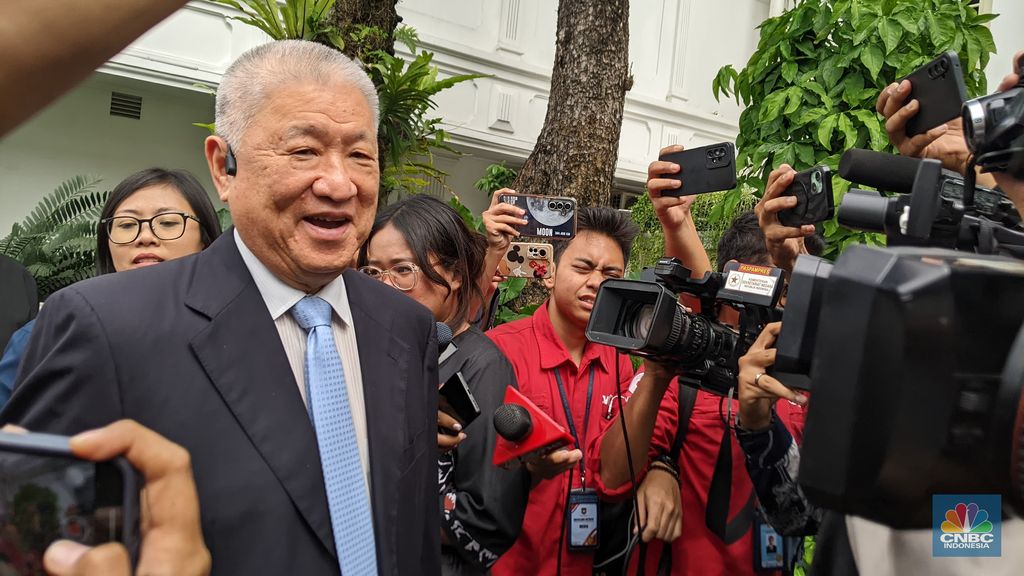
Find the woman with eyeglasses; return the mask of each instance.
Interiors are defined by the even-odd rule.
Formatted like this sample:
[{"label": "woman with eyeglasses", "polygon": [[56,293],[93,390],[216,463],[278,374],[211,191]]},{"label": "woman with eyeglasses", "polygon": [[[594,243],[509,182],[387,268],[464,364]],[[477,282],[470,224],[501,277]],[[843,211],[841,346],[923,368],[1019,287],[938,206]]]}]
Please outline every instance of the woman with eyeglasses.
[{"label": "woman with eyeglasses", "polygon": [[443,382],[448,374],[461,373],[479,407],[481,415],[463,427],[449,415],[439,411],[439,447],[457,446],[439,456],[439,486],[442,517],[442,575],[485,574],[518,537],[529,493],[530,478],[525,469],[507,470],[491,465],[496,438],[490,415],[502,404],[506,387],[517,383],[511,366],[495,344],[473,325],[471,316],[481,308],[481,288],[486,242],[483,236],[469,229],[454,209],[436,198],[420,194],[387,207],[380,211],[360,255],[361,271],[396,288],[430,309],[437,321],[446,323],[452,329],[454,350],[444,350],[439,369]]},{"label": "woman with eyeglasses", "polygon": [[[97,229],[96,267],[98,275],[134,269],[193,254],[202,250],[221,234],[221,229],[217,214],[204,188],[192,174],[186,171],[150,168],[132,174],[119,183],[109,195],[102,209]],[[13,334],[0,362],[0,408],[6,403],[12,393],[16,372],[34,324],[33,320]]]}]

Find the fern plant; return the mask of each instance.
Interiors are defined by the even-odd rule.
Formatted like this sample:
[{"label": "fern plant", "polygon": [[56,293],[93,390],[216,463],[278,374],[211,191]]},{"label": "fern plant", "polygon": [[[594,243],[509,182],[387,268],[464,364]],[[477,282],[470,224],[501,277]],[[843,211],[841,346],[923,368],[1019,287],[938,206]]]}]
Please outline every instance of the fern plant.
[{"label": "fern plant", "polygon": [[[968,0],[805,0],[784,14],[761,23],[758,48],[739,73],[731,66],[722,67],[711,84],[715,97],[734,95],[746,108],[740,116],[737,165],[740,170],[740,186],[726,195],[713,214],[714,219],[730,219],[744,193],[762,196],[769,172],[784,162],[800,170],[824,164],[836,171],[840,154],[853,147],[892,152],[882,119],[873,109],[878,95],[887,84],[901,78],[948,50],[958,51],[968,92],[973,97],[984,93],[987,85],[983,71],[996,45],[986,24],[997,16],[992,14],[980,15]],[[882,244],[882,236],[844,229],[834,219],[823,226],[829,246],[826,254],[834,256],[851,243]],[[835,176],[833,183],[837,206],[850,183]]]},{"label": "fern plant", "polygon": [[258,28],[275,40],[288,39],[301,39],[313,41],[333,46],[340,50],[344,48],[345,43],[339,31],[329,24],[328,16],[335,4],[335,0],[286,0],[283,4],[275,0],[212,0],[217,3],[232,7],[245,15],[233,19]]},{"label": "fern plant", "polygon": [[66,286],[95,274],[96,227],[100,212],[110,192],[94,190],[100,179],[95,177],[77,176],[64,182],[54,191],[42,199],[24,221],[13,225],[10,234],[0,241],[0,252],[20,262],[35,278],[41,299]]}]

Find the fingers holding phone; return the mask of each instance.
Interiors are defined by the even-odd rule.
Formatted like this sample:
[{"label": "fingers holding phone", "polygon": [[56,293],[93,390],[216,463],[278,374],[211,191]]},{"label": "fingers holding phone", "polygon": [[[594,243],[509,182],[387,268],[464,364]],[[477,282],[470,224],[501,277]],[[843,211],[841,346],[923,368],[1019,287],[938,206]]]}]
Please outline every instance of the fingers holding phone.
[{"label": "fingers holding phone", "polygon": [[521,216],[525,215],[525,210],[500,200],[504,194],[515,194],[514,190],[504,188],[493,193],[490,206],[482,215],[489,249],[504,253],[513,239],[520,235],[518,228],[526,225],[527,221]]},{"label": "fingers holding phone", "polygon": [[660,159],[672,154],[676,154],[684,151],[684,147],[680,145],[673,145],[661,149],[659,153],[659,160],[650,163],[648,169],[647,190],[657,217],[664,227],[673,228],[690,217],[690,209],[696,197],[688,195],[679,195],[678,191],[683,187],[684,174],[680,174],[681,168],[676,162]]},{"label": "fingers holding phone", "polygon": [[[195,576],[209,575],[211,560],[201,532],[198,496],[192,474],[190,455],[185,449],[138,423],[128,420],[122,421],[72,437],[69,442],[71,452],[76,458],[97,462],[122,457],[141,473],[145,483],[139,496],[141,509],[139,557],[136,569],[138,573]],[[131,574],[125,548],[118,544],[106,544],[89,548],[75,542],[61,541],[48,548],[44,560],[47,571],[56,575]]]},{"label": "fingers holding phone", "polygon": [[[781,221],[780,215],[796,210],[800,204],[800,199],[791,188],[797,179],[798,173],[785,163],[770,173],[765,193],[754,209],[765,237],[766,245],[775,266],[791,272],[798,256],[806,251],[802,238],[815,234],[816,230],[814,224],[802,224],[798,218],[795,226],[788,226]],[[832,192],[830,184],[827,193],[831,197]]]}]

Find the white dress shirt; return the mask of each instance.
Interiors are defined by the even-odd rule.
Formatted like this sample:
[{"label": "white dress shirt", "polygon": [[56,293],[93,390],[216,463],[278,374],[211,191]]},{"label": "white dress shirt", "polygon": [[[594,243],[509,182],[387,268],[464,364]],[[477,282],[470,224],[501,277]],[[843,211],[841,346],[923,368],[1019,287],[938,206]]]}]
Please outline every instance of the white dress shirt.
[{"label": "white dress shirt", "polygon": [[[351,310],[343,277],[339,276],[315,294],[329,303],[333,310],[331,328],[344,370],[349,403],[362,467],[368,490],[370,486],[369,473],[369,456],[366,413],[357,340]],[[240,253],[264,301],[277,329],[303,402],[308,406],[304,373],[305,355],[308,334],[290,314],[290,309],[307,294],[288,285],[278,278],[246,247],[236,228],[234,235]]]}]

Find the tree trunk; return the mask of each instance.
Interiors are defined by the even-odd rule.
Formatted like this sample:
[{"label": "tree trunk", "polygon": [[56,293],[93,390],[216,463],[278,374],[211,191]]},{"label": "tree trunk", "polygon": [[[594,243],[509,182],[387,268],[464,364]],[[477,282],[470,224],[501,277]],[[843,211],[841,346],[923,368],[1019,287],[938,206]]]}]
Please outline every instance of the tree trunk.
[{"label": "tree trunk", "polygon": [[[332,25],[341,32],[346,43],[344,53],[353,58],[359,57],[357,52],[367,53],[377,49],[394,56],[394,31],[402,19],[397,13],[396,8],[398,0],[338,0],[334,6],[330,19]],[[369,38],[358,45],[349,38],[355,24],[378,28],[383,34]]]},{"label": "tree trunk", "polygon": [[628,0],[561,0],[558,7],[556,49],[549,101],[544,125],[535,147],[519,174],[515,187],[521,193],[568,196],[575,197],[581,207],[607,205],[610,199],[622,121],[625,94],[632,84],[628,63]]}]

